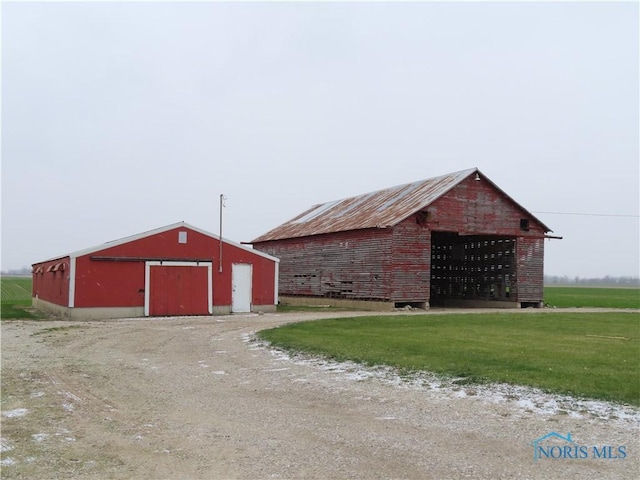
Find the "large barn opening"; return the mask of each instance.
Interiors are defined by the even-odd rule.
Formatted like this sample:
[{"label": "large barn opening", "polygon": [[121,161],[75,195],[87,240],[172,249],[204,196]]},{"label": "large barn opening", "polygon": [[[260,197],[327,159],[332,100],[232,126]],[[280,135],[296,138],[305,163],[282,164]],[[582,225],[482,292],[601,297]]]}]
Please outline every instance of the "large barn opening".
[{"label": "large barn opening", "polygon": [[494,302],[515,302],[516,298],[516,237],[484,235],[461,235],[455,232],[431,232],[431,265],[430,306],[473,307],[489,306],[490,302],[495,306],[501,305]]}]

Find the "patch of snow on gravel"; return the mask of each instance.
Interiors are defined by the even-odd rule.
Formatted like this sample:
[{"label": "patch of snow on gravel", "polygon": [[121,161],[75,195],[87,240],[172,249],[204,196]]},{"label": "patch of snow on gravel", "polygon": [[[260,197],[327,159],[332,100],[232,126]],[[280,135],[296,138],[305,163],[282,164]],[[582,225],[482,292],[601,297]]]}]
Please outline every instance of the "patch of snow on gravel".
[{"label": "patch of snow on gravel", "polygon": [[31,436],[34,442],[41,442],[45,440],[49,435],[45,433],[39,433],[35,434],[32,434]]},{"label": "patch of snow on gravel", "polygon": [[19,408],[13,410],[2,412],[2,415],[6,417],[7,418],[17,418],[25,416],[28,411],[26,408]]},{"label": "patch of snow on gravel", "polygon": [[631,406],[602,401],[582,399],[560,394],[554,395],[532,387],[496,383],[492,384],[468,384],[460,385],[455,383],[463,379],[443,377],[429,372],[414,372],[406,374],[388,366],[366,366],[352,362],[338,362],[302,353],[293,353],[274,348],[251,333],[241,336],[250,349],[264,349],[269,350],[275,361],[311,366],[338,376],[346,381],[365,381],[374,379],[399,388],[413,389],[444,398],[473,398],[484,402],[515,405],[522,413],[529,412],[540,415],[551,415],[564,414],[574,418],[598,419],[612,421],[635,428],[640,428],[640,409]]}]

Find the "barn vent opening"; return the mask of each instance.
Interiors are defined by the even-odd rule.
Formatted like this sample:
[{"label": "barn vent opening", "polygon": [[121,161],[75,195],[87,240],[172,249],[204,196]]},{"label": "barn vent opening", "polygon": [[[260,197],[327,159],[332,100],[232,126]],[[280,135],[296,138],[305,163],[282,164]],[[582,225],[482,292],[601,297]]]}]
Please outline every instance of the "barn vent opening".
[{"label": "barn vent opening", "polygon": [[421,310],[427,310],[427,306],[426,302],[408,302],[404,301],[406,302],[395,302],[393,307],[397,309],[412,310],[416,309]]},{"label": "barn vent opening", "polygon": [[541,302],[521,302],[520,306],[522,307],[520,308],[540,308],[544,305],[541,304]]},{"label": "barn vent opening", "polygon": [[483,235],[460,235],[455,232],[432,232],[431,249],[431,269],[430,306],[473,307],[487,306],[488,302],[515,302],[516,298],[516,242],[515,237]]}]

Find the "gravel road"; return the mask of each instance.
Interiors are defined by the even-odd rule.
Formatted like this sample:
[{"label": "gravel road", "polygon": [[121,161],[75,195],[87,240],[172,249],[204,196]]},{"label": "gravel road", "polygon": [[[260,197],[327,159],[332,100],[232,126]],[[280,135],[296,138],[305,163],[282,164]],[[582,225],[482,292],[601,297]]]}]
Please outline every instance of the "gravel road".
[{"label": "gravel road", "polygon": [[[463,387],[443,384],[428,376],[403,380],[388,371],[290,356],[262,346],[253,336],[255,331],[295,321],[319,318],[323,315],[307,313],[76,322],[44,322],[24,321],[2,322],[2,478],[59,479],[342,479],[555,478],[637,478],[640,471],[639,410],[551,397],[524,389]],[[573,447],[624,447],[626,458],[542,458],[535,462],[533,441],[551,432],[572,435]],[[553,438],[544,441],[560,450],[569,443]]]}]

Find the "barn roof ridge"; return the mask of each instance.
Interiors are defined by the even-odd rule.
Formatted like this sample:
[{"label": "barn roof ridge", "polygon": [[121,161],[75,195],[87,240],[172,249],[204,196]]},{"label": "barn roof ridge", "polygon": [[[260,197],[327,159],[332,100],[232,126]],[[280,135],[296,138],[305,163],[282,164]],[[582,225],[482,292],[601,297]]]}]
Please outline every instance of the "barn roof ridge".
[{"label": "barn roof ridge", "polygon": [[[218,240],[220,236],[194,226],[188,223],[182,221],[160,227],[106,242],[90,247],[72,252],[64,255],[60,255],[34,263],[34,265],[60,259],[67,257],[76,258],[117,246],[178,228],[186,228]],[[249,251],[263,257],[279,262],[277,258],[260,251],[222,237],[222,242],[231,245],[246,251]]]},{"label": "barn roof ridge", "polygon": [[538,221],[547,231],[551,230],[483,174],[478,168],[475,167],[417,181],[394,186],[337,200],[316,204],[284,223],[274,228],[250,242],[251,244],[287,238],[296,238],[336,232],[372,228],[387,228],[392,227],[429,205],[472,175],[479,175],[486,180],[519,208]]},{"label": "barn roof ridge", "polygon": [[324,205],[335,202],[340,202],[374,194],[375,194],[389,190],[393,190],[418,184],[421,184],[428,181],[433,181],[445,176],[456,175],[466,173],[465,177],[475,172],[479,172],[478,168],[470,168],[433,177],[425,178],[425,179],[397,184],[393,186],[387,187],[342,198],[330,201],[322,202],[314,204],[310,208],[318,207]]}]

